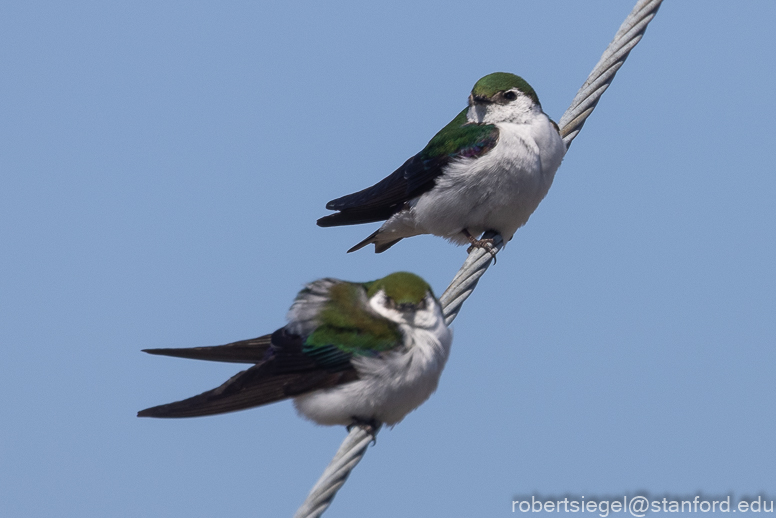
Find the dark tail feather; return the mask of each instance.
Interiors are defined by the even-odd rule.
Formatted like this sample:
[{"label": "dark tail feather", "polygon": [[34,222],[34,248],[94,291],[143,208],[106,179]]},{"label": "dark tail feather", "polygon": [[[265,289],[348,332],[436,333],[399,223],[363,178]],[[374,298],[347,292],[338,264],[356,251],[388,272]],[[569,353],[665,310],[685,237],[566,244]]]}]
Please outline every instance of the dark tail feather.
[{"label": "dark tail feather", "polygon": [[375,253],[381,253],[385,251],[400,241],[403,238],[398,238],[398,239],[385,243],[379,244],[375,243]]},{"label": "dark tail feather", "polygon": [[358,243],[346,252],[349,253],[359,250],[370,244],[375,244],[375,253],[381,253],[400,241],[402,238],[397,239],[389,242],[383,243],[377,243],[377,237],[380,231],[379,229],[373,233],[365,239]]},{"label": "dark tail feather", "polygon": [[268,334],[257,338],[235,342],[226,345],[216,346],[185,348],[170,348],[146,349],[142,351],[151,354],[201,360],[236,363],[259,363],[267,359],[265,355],[271,343],[272,335]]},{"label": "dark tail feather", "polygon": [[377,230],[365,239],[358,243],[346,252],[349,253],[359,250],[364,247],[375,242],[377,236],[380,230]]}]

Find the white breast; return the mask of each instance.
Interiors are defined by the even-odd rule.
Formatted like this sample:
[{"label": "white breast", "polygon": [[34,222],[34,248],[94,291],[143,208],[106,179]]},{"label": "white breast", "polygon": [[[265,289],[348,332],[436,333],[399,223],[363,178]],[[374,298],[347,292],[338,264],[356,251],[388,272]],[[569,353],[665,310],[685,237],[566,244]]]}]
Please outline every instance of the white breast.
[{"label": "white breast", "polygon": [[491,229],[498,231],[507,242],[516,230],[525,223],[548,192],[565,151],[562,141],[546,115],[541,113],[528,124],[498,123],[499,137],[497,145],[488,153],[479,159],[467,158],[459,160],[449,165],[435,187],[417,200],[411,212],[416,226],[423,232],[442,236],[462,244],[467,242],[460,232],[465,228],[474,236]]},{"label": "white breast", "polygon": [[300,414],[320,424],[329,425],[349,425],[354,417],[366,420],[374,419],[389,425],[396,424],[426,400],[435,391],[441,374],[448,357],[452,340],[452,332],[445,326],[440,309],[436,306],[437,318],[426,328],[404,325],[399,326],[404,337],[405,347],[376,357],[358,357],[352,361],[361,379],[334,388],[321,390],[295,398],[294,403]]}]

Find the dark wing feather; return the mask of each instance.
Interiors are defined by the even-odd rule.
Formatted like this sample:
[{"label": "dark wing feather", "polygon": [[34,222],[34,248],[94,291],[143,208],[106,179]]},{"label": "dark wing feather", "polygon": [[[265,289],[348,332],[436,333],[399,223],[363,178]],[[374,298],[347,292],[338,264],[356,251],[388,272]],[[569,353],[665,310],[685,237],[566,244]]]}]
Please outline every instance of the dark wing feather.
[{"label": "dark wing feather", "polygon": [[247,409],[275,402],[314,390],[335,386],[356,379],[354,371],[331,373],[320,371],[313,373],[300,373],[274,374],[267,371],[272,369],[265,364],[260,364],[239,373],[217,388],[181,401],[149,408],[138,413],[138,417],[174,418],[195,417],[219,414]]},{"label": "dark wing feather", "polygon": [[[270,343],[259,364],[237,374],[220,386],[196,396],[181,401],[149,408],[139,412],[138,417],[176,418],[201,416],[218,414],[246,409],[274,402],[315,390],[331,387],[358,379],[353,367],[341,367],[335,372],[323,368],[312,358],[302,351],[304,344],[302,337],[287,333],[284,327],[270,335]],[[182,349],[180,353],[171,353],[174,349],[151,350],[152,354],[161,354],[199,359],[208,359],[193,350],[200,349],[209,349],[208,355],[221,361],[235,361],[231,353],[212,352],[214,348],[202,348]],[[228,348],[235,345],[229,344],[221,347]]]},{"label": "dark wing feather", "polygon": [[399,168],[390,175],[376,184],[363,190],[331,201],[325,205],[327,209],[341,211],[319,219],[316,224],[323,227],[365,223],[386,220],[403,208],[408,201],[432,189],[447,164],[454,159],[469,157],[474,158],[484,155],[494,147],[498,139],[498,131],[495,126],[471,124],[467,122],[465,109],[433,138],[421,152],[409,159]]},{"label": "dark wing feather", "polygon": [[326,209],[342,211],[319,219],[316,223],[322,227],[367,223],[386,220],[401,209],[407,200],[407,181],[404,175],[406,165],[417,157],[413,157],[390,175],[371,187],[364,190],[327,202]]},{"label": "dark wing feather", "polygon": [[224,345],[188,348],[171,348],[147,349],[142,351],[150,354],[192,359],[237,363],[258,363],[263,361],[271,344],[272,335],[268,334],[257,338],[239,341]]}]

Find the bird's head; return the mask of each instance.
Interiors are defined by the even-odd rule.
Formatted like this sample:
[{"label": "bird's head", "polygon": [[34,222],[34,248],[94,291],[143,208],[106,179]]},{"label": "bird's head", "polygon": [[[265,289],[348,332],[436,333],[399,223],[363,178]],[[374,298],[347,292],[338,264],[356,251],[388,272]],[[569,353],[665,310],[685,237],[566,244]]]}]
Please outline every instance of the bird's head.
[{"label": "bird's head", "polygon": [[371,308],[385,318],[400,324],[405,324],[415,327],[434,327],[441,316],[441,308],[430,287],[423,279],[416,275],[408,272],[396,272],[370,283],[367,294]]},{"label": "bird's head", "polygon": [[541,107],[537,95],[533,89],[525,80],[518,76],[510,73],[496,72],[483,77],[474,86],[468,100],[469,109],[467,113],[468,122],[477,123],[491,124],[503,122],[523,123],[533,117],[536,112],[541,112]]}]

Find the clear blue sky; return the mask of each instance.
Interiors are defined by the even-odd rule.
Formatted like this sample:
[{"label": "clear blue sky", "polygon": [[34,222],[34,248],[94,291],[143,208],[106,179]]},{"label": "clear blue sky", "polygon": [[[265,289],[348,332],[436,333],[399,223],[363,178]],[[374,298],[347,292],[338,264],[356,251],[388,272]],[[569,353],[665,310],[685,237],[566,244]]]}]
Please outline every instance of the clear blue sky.
[{"label": "clear blue sky", "polygon": [[[474,81],[495,70],[519,73],[534,86],[547,113],[558,120],[633,4],[629,2],[411,2],[368,5],[363,2],[131,2],[4,3],[0,10],[0,326],[0,516],[19,517],[136,517],[291,516],[345,436],[344,429],[318,427],[297,417],[290,402],[233,414],[190,420],[138,420],[135,411],[214,388],[240,367],[147,356],[139,349],[221,344],[270,332],[283,325],[285,312],[303,283],[324,276],[366,281],[396,270],[414,270],[442,292],[465,258],[465,249],[430,236],[411,238],[383,254],[344,252],[376,227],[316,228],[327,200],[372,185],[417,151],[463,107]],[[500,256],[456,320],[452,355],[435,396],[392,430],[384,430],[325,516],[509,516],[514,494],[619,495],[644,490],[657,494],[776,494],[776,271],[776,180],[772,154],[776,110],[772,2],[669,2],[665,4],[570,150],[546,200]]]}]

